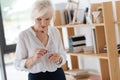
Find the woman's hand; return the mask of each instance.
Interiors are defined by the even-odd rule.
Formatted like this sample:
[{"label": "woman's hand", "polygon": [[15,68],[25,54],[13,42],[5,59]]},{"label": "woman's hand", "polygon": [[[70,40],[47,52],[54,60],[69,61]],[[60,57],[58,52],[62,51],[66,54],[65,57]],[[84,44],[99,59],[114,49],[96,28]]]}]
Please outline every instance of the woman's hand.
[{"label": "woman's hand", "polygon": [[33,57],[34,60],[36,61],[46,54],[47,52],[47,50],[42,48],[37,48],[35,51],[35,53]]},{"label": "woman's hand", "polygon": [[61,64],[62,60],[62,59],[61,55],[57,53],[52,53],[54,54],[50,54],[48,58],[49,60],[57,64],[57,65]]},{"label": "woman's hand", "polygon": [[36,48],[35,54],[31,57],[26,60],[25,64],[25,68],[29,68],[30,67],[39,59],[47,53],[47,50],[46,49],[38,48],[37,50]]}]

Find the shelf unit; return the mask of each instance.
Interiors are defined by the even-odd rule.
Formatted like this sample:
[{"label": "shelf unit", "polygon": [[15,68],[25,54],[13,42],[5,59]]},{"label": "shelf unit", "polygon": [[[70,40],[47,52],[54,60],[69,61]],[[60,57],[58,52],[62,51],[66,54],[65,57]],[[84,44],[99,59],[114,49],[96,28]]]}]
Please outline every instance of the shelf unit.
[{"label": "shelf unit", "polygon": [[[116,23],[119,27],[118,26],[119,32],[119,36],[120,34],[120,10],[119,12],[120,6],[120,1],[116,1],[116,6],[117,20],[115,23],[114,19],[112,2],[106,2],[94,4],[91,4],[92,10],[92,11],[96,11],[98,7],[102,7],[103,17],[103,21],[105,22],[98,24],[93,24],[93,25],[95,28],[96,39],[97,49],[97,54],[92,53],[88,54],[80,53],[68,53],[66,54],[71,56],[72,65],[72,69],[74,69],[79,68],[78,63],[79,65],[78,60],[78,56],[84,56],[91,57],[95,58],[94,57],[99,59],[100,67],[100,74],[101,80],[120,80],[120,75],[119,77],[120,72],[119,67],[119,55],[117,49],[116,35],[115,30],[115,25]],[[87,27],[92,25],[81,24],[77,25],[66,25],[60,26],[60,25],[56,27],[59,29],[59,30],[62,36],[63,35],[62,32],[62,28],[65,27],[67,28],[68,36],[73,36],[74,34],[74,27]],[[107,53],[104,53],[104,49],[103,49],[106,44],[107,48]],[[87,79],[89,78],[85,79],[83,80],[89,80]],[[78,80],[77,78],[76,80]]]}]

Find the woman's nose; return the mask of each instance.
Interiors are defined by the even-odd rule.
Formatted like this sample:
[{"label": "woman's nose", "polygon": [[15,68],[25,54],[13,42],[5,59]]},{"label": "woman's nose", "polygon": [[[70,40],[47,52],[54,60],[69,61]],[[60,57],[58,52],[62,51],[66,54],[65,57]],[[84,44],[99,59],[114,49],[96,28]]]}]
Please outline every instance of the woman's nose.
[{"label": "woman's nose", "polygon": [[41,23],[41,25],[44,25],[42,26],[46,25],[46,21],[44,20],[42,20]]}]

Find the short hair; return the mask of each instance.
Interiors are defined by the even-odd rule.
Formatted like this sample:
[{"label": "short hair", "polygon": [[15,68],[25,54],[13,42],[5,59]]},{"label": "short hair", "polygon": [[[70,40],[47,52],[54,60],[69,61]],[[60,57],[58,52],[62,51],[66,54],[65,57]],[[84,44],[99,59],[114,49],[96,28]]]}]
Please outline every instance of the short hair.
[{"label": "short hair", "polygon": [[44,15],[47,11],[51,11],[53,20],[55,19],[55,9],[51,1],[52,0],[36,0],[34,4],[33,3],[33,7],[31,15],[32,19],[35,19]]}]

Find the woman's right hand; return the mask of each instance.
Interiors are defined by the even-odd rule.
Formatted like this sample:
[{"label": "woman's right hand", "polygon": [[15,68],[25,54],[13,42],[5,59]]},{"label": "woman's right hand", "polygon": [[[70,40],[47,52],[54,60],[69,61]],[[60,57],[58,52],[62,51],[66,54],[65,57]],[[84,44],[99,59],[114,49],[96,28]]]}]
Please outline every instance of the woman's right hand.
[{"label": "woman's right hand", "polygon": [[35,51],[35,53],[33,57],[34,60],[36,61],[46,54],[47,52],[47,50],[43,48],[37,48]]},{"label": "woman's right hand", "polygon": [[37,61],[39,60],[37,59],[39,59],[47,53],[47,50],[42,48],[38,48],[35,50],[35,54],[31,57],[27,59],[25,64],[25,68],[29,68],[30,67]]}]

